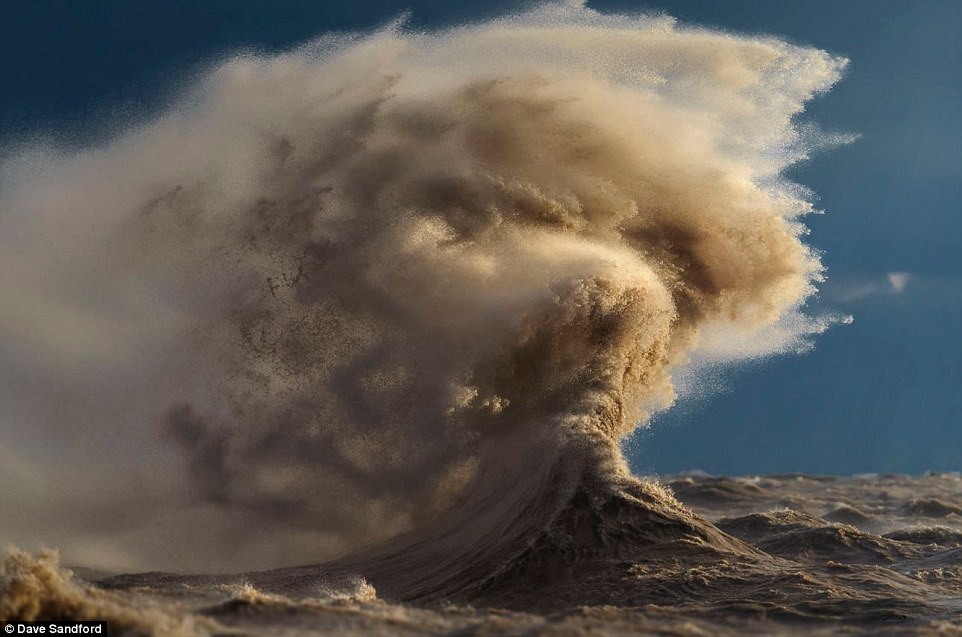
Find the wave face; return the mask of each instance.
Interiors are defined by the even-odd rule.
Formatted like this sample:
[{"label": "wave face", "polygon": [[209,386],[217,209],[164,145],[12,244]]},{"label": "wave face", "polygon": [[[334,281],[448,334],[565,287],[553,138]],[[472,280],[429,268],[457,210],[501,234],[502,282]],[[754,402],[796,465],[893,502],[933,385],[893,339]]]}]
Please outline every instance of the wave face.
[{"label": "wave face", "polygon": [[[602,15],[577,4],[544,6],[517,16],[440,31],[418,32],[397,24],[367,35],[326,36],[281,56],[242,55],[211,66],[188,95],[160,116],[95,148],[69,151],[39,145],[8,154],[3,166],[0,294],[19,301],[0,321],[10,377],[48,389],[9,402],[20,421],[106,445],[85,486],[58,482],[63,498],[97,499],[112,512],[150,506],[149,524],[124,528],[116,543],[145,566],[232,569],[316,561],[349,555],[400,534],[406,546],[430,544],[432,560],[484,571],[559,520],[577,494],[648,493],[648,508],[680,521],[686,514],[630,478],[617,445],[651,413],[673,402],[672,373],[697,355],[723,361],[798,348],[821,324],[798,313],[820,275],[820,260],[803,242],[799,217],[812,209],[804,191],[780,176],[810,145],[793,122],[805,102],[837,81],[845,60],[778,41],[678,27],[670,18]],[[402,559],[403,587],[414,597],[448,590]],[[104,486],[122,465],[142,492],[138,505]],[[99,551],[84,554],[79,540],[71,555],[96,562]],[[713,529],[689,531],[727,541]]]}]

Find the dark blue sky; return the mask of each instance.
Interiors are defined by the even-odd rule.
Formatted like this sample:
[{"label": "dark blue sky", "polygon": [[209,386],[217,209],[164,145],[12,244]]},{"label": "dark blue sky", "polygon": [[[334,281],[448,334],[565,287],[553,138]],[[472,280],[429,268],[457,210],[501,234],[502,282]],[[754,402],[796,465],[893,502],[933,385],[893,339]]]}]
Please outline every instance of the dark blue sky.
[{"label": "dark blue sky", "polygon": [[[742,32],[771,34],[845,55],[852,60],[848,76],[828,95],[811,104],[808,115],[828,130],[862,134],[857,143],[819,155],[792,170],[793,178],[816,191],[826,215],[809,217],[810,243],[823,250],[829,278],[815,306],[852,314],[856,323],[835,328],[818,339],[816,350],[804,356],[779,358],[733,371],[726,376],[727,391],[665,413],[630,446],[636,469],[661,473],[697,467],[715,473],[962,470],[962,146],[962,1],[820,0],[806,2],[763,0],[666,0],[660,3],[590,2],[601,11],[660,10],[692,23]],[[155,113],[204,61],[241,48],[282,49],[325,31],[366,28],[411,9],[415,26],[435,26],[495,15],[519,5],[501,0],[478,3],[385,0],[333,4],[319,0],[103,1],[6,0],[0,3],[0,134],[4,144],[24,135],[51,133],[79,142],[97,141],[117,127]]]}]

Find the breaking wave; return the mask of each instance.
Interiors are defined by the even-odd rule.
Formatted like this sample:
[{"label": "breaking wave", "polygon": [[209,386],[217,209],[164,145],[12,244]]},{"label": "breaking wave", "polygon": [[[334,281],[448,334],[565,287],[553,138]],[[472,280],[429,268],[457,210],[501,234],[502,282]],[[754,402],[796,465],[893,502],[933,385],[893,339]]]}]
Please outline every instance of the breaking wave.
[{"label": "breaking wave", "polygon": [[[805,157],[809,144],[795,121],[805,102],[837,81],[845,60],[776,40],[681,27],[666,17],[605,15],[571,3],[546,5],[517,16],[426,33],[396,23],[370,34],[326,36],[282,55],[240,55],[215,65],[175,107],[95,148],[65,150],[41,144],[6,153],[0,201],[0,295],[16,301],[0,317],[7,419],[89,452],[80,481],[47,470],[48,496],[24,486],[24,499],[96,502],[137,522],[89,531],[125,551],[116,562],[130,566],[232,569],[312,562],[374,550],[343,564],[405,573],[395,586],[407,596],[438,595],[456,585],[416,570],[414,563],[490,576],[491,565],[515,558],[577,501],[628,502],[696,524],[666,493],[631,478],[618,449],[621,439],[675,399],[671,375],[695,357],[722,362],[796,349],[825,324],[799,312],[822,273],[817,254],[805,245],[800,217],[813,209],[805,191],[782,178],[783,169]],[[76,559],[96,562],[103,553],[75,536],[53,539]],[[7,483],[39,479],[29,467]],[[695,534],[725,544],[707,524]],[[394,536],[393,549],[369,549]],[[116,488],[120,469],[131,483]]]}]

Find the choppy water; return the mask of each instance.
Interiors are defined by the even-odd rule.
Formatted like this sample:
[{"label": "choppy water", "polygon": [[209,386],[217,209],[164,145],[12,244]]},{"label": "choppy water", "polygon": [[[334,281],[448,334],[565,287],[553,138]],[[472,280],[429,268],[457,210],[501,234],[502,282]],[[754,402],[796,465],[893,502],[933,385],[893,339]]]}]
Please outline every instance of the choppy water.
[{"label": "choppy water", "polygon": [[962,478],[957,474],[840,477],[793,475],[740,478],[689,475],[666,478],[666,485],[696,513],[689,513],[653,483],[626,480],[603,491],[580,487],[557,515],[507,560],[455,582],[445,573],[432,574],[445,593],[397,588],[408,574],[391,572],[375,563],[359,564],[356,573],[343,563],[228,576],[185,576],[157,573],[105,576],[78,570],[74,576],[42,559],[12,556],[7,559],[3,618],[105,618],[134,634],[328,635],[609,634],[741,635],[746,634],[962,634]]}]

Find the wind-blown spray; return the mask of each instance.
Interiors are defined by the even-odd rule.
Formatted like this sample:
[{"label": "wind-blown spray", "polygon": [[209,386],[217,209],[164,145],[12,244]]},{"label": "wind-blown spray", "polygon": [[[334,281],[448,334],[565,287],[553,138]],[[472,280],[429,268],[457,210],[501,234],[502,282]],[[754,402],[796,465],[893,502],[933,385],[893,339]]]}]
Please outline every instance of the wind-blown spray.
[{"label": "wind-blown spray", "polygon": [[[4,418],[47,439],[72,440],[97,460],[74,485],[49,468],[46,480],[62,498],[129,512],[122,534],[87,529],[150,566],[233,568],[328,559],[411,529],[447,528],[435,546],[477,546],[531,527],[524,515],[542,520],[586,478],[625,477],[617,442],[674,398],[670,371],[684,364],[705,325],[748,333],[778,324],[781,339],[750,348],[755,355],[790,348],[818,327],[797,314],[821,273],[817,256],[803,244],[799,216],[811,209],[803,191],[781,179],[781,170],[804,156],[806,143],[792,123],[805,102],[837,80],[845,61],[778,41],[681,28],[668,18],[604,16],[578,5],[548,5],[515,17],[427,33],[395,25],[369,35],[327,37],[280,56],[240,56],[216,65],[177,107],[95,149],[22,151],[4,161],[0,207],[0,293],[9,301],[0,317],[6,395]],[[73,536],[54,539],[81,559],[104,555]],[[121,466],[138,486],[138,496],[108,484]],[[6,484],[38,479],[34,468],[24,468]]]}]

